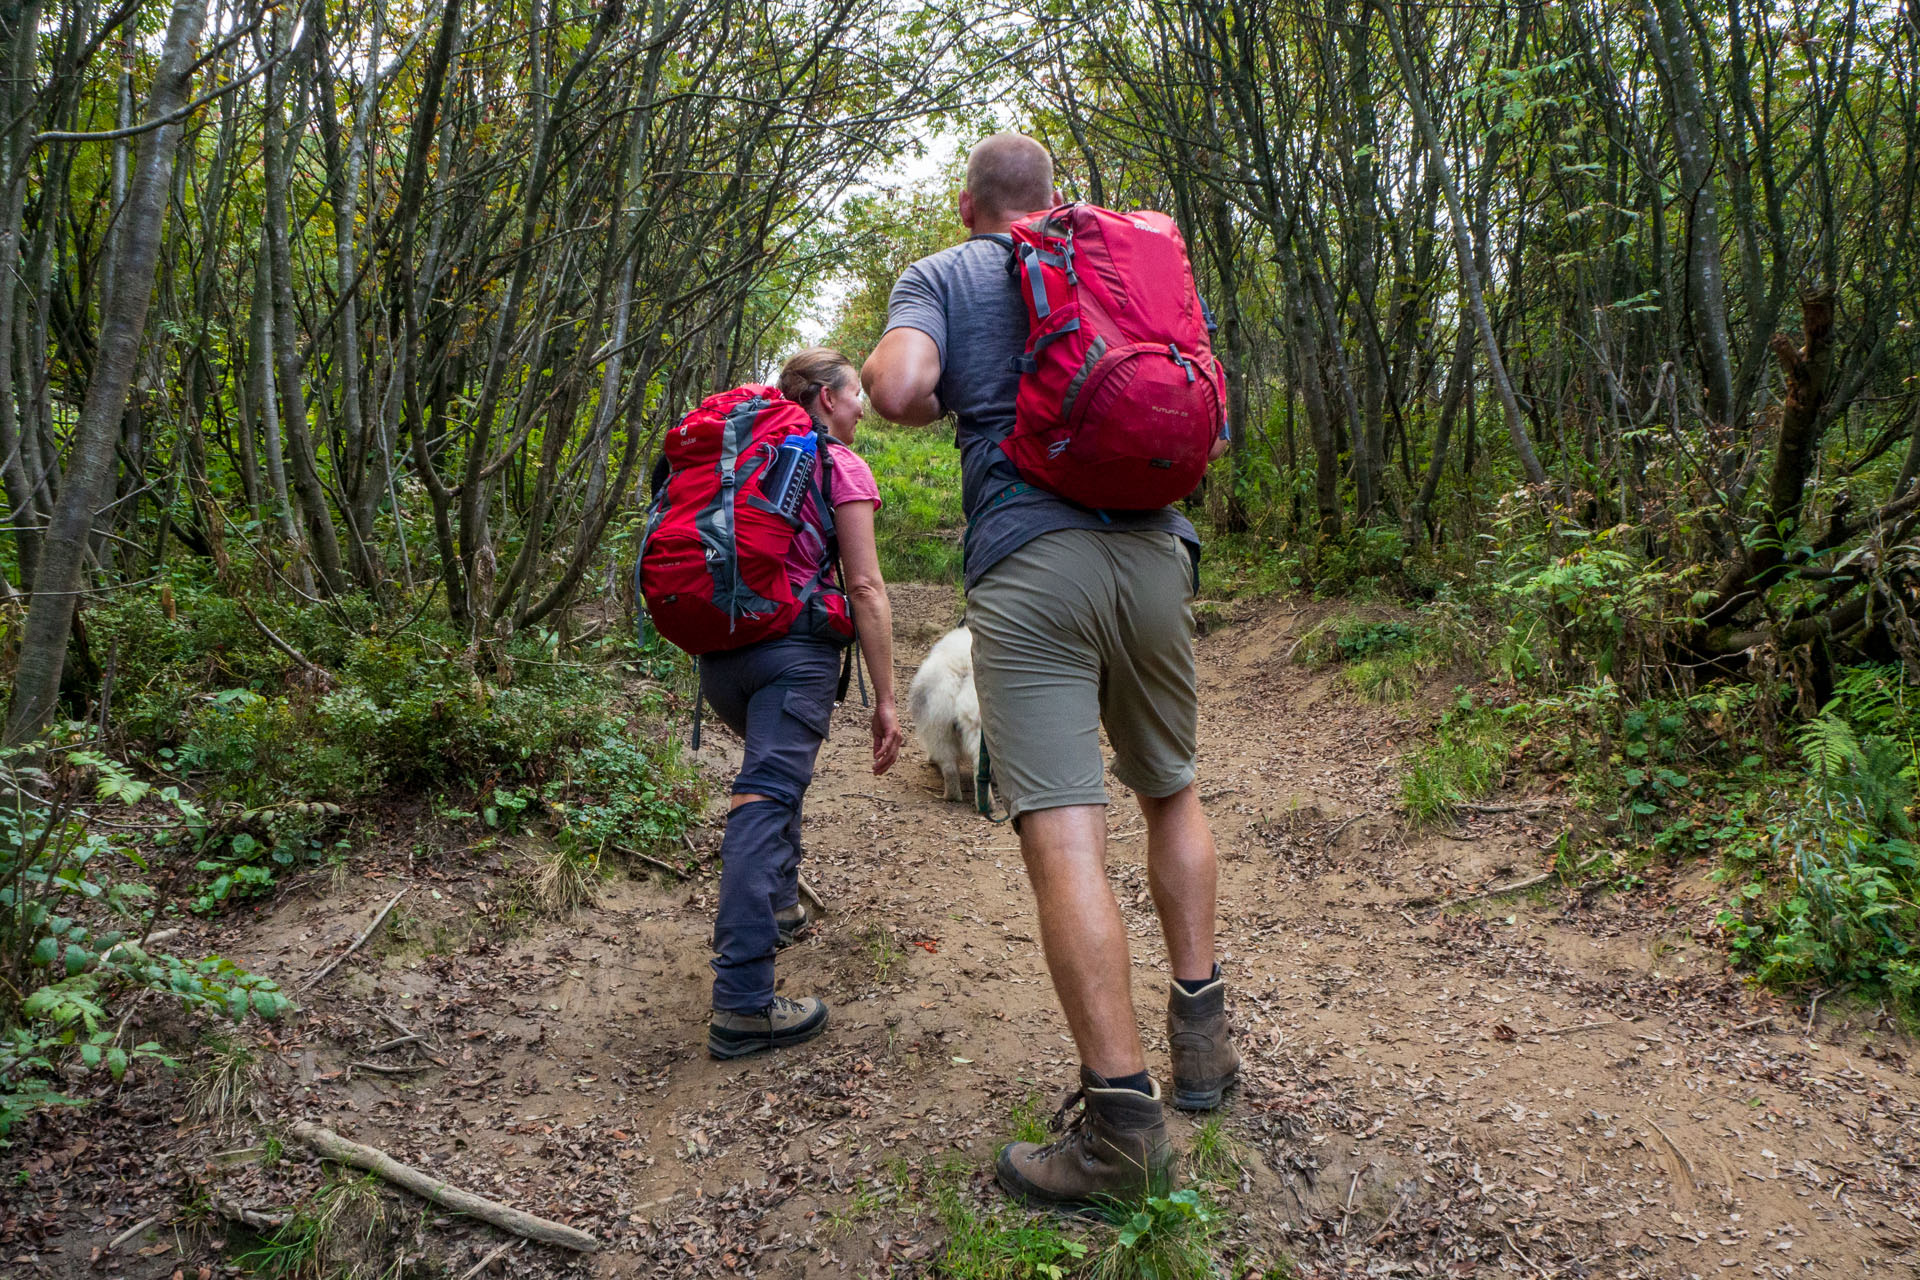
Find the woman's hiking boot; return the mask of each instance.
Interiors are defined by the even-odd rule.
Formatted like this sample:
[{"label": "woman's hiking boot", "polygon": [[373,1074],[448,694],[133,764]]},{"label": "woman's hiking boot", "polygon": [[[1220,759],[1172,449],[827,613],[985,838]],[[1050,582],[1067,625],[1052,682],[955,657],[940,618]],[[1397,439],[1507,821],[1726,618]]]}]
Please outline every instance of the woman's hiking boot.
[{"label": "woman's hiking boot", "polygon": [[708,1041],[709,1056],[718,1059],[730,1059],[762,1051],[796,1045],[813,1039],[825,1031],[829,1018],[827,1005],[818,998],[806,997],[798,1001],[776,996],[765,1009],[754,1013],[742,1013],[713,1010],[711,1017]]},{"label": "woman's hiking boot", "polygon": [[804,904],[797,902],[791,906],[775,911],[775,920],[777,932],[777,949],[793,945],[809,932],[813,917]]},{"label": "woman's hiking boot", "polygon": [[1226,1017],[1224,980],[1216,963],[1211,980],[1197,992],[1189,994],[1177,981],[1170,984],[1168,1025],[1172,1070],[1172,1107],[1187,1111],[1211,1110],[1219,1106],[1223,1093],[1236,1079],[1242,1058],[1230,1039]]},{"label": "woman's hiking boot", "polygon": [[1078,1208],[1097,1207],[1106,1200],[1137,1201],[1147,1195],[1164,1194],[1172,1184],[1174,1150],[1167,1135],[1158,1084],[1151,1095],[1129,1088],[1110,1088],[1101,1076],[1082,1066],[1080,1089],[1066,1100],[1053,1122],[1057,1129],[1077,1101],[1082,1104],[1057,1140],[1044,1144],[1017,1142],[1001,1148],[996,1163],[996,1179],[1010,1195],[1028,1204]]}]

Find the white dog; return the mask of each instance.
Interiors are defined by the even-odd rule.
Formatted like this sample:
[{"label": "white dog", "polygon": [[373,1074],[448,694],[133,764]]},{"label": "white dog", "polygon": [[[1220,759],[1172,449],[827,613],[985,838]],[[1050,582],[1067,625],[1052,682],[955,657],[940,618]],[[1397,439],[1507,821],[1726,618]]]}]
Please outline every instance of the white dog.
[{"label": "white dog", "polygon": [[954,629],[936,643],[912,680],[909,691],[909,706],[918,739],[943,776],[945,800],[962,801],[972,795],[981,739],[981,721],[973,674],[970,631],[964,626]]}]

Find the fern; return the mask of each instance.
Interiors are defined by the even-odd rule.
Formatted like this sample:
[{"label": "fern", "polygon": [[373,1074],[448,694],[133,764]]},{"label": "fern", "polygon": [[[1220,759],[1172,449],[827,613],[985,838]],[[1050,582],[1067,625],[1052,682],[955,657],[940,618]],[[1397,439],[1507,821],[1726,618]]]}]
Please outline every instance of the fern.
[{"label": "fern", "polygon": [[1811,721],[1799,731],[1799,741],[1802,757],[1815,777],[1824,780],[1840,779],[1865,766],[1865,757],[1852,727],[1830,708],[1825,713]]}]

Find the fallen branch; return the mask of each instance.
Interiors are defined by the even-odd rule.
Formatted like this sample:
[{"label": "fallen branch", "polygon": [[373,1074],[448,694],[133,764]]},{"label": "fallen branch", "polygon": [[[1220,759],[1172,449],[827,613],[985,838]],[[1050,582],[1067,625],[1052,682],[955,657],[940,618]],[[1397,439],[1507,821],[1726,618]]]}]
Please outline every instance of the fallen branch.
[{"label": "fallen branch", "polygon": [[462,1213],[528,1239],[585,1253],[597,1252],[599,1245],[592,1235],[454,1187],[392,1158],[378,1149],[354,1143],[321,1126],[303,1120],[293,1125],[290,1133],[323,1157],[367,1172],[453,1212]]},{"label": "fallen branch", "polygon": [[1542,1035],[1562,1035],[1602,1028],[1614,1025],[1613,1020],[1602,1020],[1588,1022],[1566,1027],[1556,1028],[1544,1028],[1532,1034]]},{"label": "fallen branch", "polygon": [[1544,800],[1527,804],[1484,804],[1463,802],[1457,803],[1452,807],[1478,814],[1528,813],[1541,811],[1549,806]]},{"label": "fallen branch", "polygon": [[346,959],[360,949],[378,928],[401,898],[413,887],[409,885],[404,887],[387,902],[369,925],[354,941],[349,947],[302,984],[298,990],[302,992],[309,990],[325,978]]},{"label": "fallen branch", "polygon": [[123,951],[137,947],[144,951],[149,946],[167,941],[181,933],[180,928],[171,928],[156,931],[139,940],[129,938],[113,945],[100,955],[100,964],[106,964]]},{"label": "fallen branch", "polygon": [[685,868],[676,866],[661,859],[618,845],[609,845],[624,857],[641,863],[679,879],[685,880],[691,878],[690,872]]}]

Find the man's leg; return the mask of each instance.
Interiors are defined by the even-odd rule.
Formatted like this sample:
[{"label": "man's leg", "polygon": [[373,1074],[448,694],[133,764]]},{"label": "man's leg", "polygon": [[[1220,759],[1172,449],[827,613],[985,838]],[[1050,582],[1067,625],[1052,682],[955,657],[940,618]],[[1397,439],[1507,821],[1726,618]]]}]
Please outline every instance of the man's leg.
[{"label": "man's leg", "polygon": [[1105,874],[1106,793],[1098,724],[1104,656],[1112,647],[1115,582],[1097,533],[1063,531],[1038,537],[994,567],[969,593],[968,614],[985,739],[997,785],[1017,825],[1037,908],[1047,966],[1082,1060],[1080,1080],[1085,1107],[1081,1123],[1057,1143],[1011,1143],[999,1152],[995,1170],[1001,1186],[1022,1200],[1075,1205],[1133,1197],[1165,1187],[1174,1161],[1158,1089],[1147,1075],[1130,997],[1130,961],[1125,926]]},{"label": "man's leg", "polygon": [[1091,805],[1078,805],[1028,812],[1019,823],[1022,853],[1037,902],[1043,948],[1049,973],[1083,1063],[1106,1079],[1124,1077],[1146,1070],[1130,989],[1130,955],[1125,926],[1105,871],[1106,809]]},{"label": "man's leg", "polygon": [[1146,823],[1149,888],[1164,936],[1173,978],[1196,982],[1208,981],[1213,974],[1217,897],[1217,857],[1214,841],[1193,783],[1165,798],[1138,797]]},{"label": "man's leg", "polygon": [[1172,1105],[1187,1110],[1212,1109],[1236,1078],[1241,1059],[1230,1038],[1225,1008],[1225,984],[1214,961],[1218,873],[1215,845],[1195,788],[1197,690],[1192,644],[1190,559],[1175,538],[1164,534],[1115,537],[1107,544],[1121,565],[1120,643],[1110,654],[1102,711],[1116,754],[1114,773],[1137,793],[1148,828],[1149,886],[1165,938],[1171,970],[1167,1025],[1171,1059]]}]

